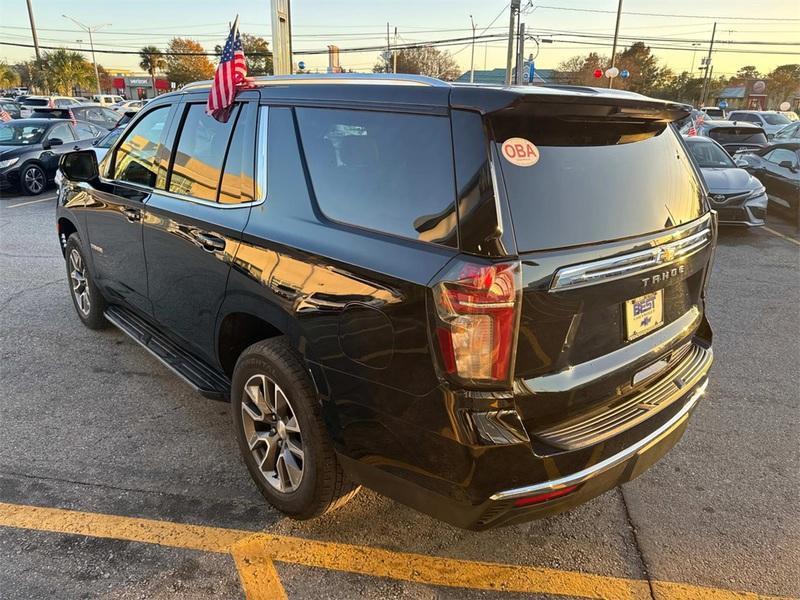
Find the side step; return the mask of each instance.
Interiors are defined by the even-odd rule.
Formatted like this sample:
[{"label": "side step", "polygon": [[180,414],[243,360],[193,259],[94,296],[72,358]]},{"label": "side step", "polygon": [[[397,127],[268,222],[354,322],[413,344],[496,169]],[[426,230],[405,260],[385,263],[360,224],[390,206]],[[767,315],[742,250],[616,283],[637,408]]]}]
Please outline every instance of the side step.
[{"label": "side step", "polygon": [[222,374],[178,346],[152,325],[129,310],[118,306],[109,306],[104,313],[107,320],[134,340],[205,397],[217,400],[229,400],[230,381]]}]

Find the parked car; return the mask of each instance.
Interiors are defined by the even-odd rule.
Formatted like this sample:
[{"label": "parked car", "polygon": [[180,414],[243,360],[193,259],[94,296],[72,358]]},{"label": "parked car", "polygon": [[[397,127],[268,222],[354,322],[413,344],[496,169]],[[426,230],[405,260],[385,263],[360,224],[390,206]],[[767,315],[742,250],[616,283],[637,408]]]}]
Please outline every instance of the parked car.
[{"label": "parked car", "polygon": [[727,118],[726,111],[720,107],[710,106],[705,106],[698,109],[702,112],[708,117],[714,119],[724,120]]},{"label": "parked car", "polygon": [[800,141],[800,120],[789,125],[788,125],[775,134],[773,138],[774,143],[790,141]]},{"label": "parked car", "polygon": [[0,123],[0,189],[17,187],[26,194],[33,195],[41,193],[55,176],[60,156],[65,153],[90,147],[94,137],[90,137],[93,127],[81,122],[74,124],[64,119],[19,119]]},{"label": "parked car", "polygon": [[68,108],[79,104],[74,98],[63,96],[29,96],[19,102],[21,109],[21,118],[30,118],[34,109],[39,108]]},{"label": "parked car", "polygon": [[147,98],[142,100],[128,100],[120,102],[114,104],[109,107],[119,113],[123,113],[129,110],[136,111],[140,110],[148,102]]},{"label": "parked car", "polygon": [[800,142],[793,141],[775,144],[754,152],[750,152],[737,155],[736,160],[737,164],[751,173],[764,184],[769,198],[769,211],[775,210],[795,219],[800,229]]},{"label": "parked car", "polygon": [[[750,123],[742,122],[735,123],[731,121],[714,120],[706,121],[695,126],[696,135],[708,137],[720,143],[731,156],[741,150],[751,150],[760,148],[767,145],[768,141],[763,129]],[[693,124],[687,123],[681,129],[681,133],[689,134]]]},{"label": "parked car", "polygon": [[737,224],[756,226],[764,224],[767,210],[767,197],[764,185],[744,169],[739,167],[720,144],[707,137],[690,136],[684,138],[691,156],[699,168],[708,189],[712,206],[718,213],[720,223]]},{"label": "parked car", "polygon": [[97,134],[98,136],[116,127],[120,117],[116,112],[107,108],[97,105],[76,105],[69,108],[60,109],[48,108],[38,108],[32,111],[31,118],[46,118],[73,119],[91,123],[101,129]]},{"label": "parked car", "polygon": [[263,495],[278,509],[298,519],[317,516],[345,503],[362,484],[457,526],[481,529],[536,518],[575,506],[640,474],[677,442],[705,388],[712,355],[704,292],[717,229],[696,169],[669,123],[688,114],[683,106],[619,90],[561,87],[498,88],[456,85],[409,74],[255,78],[251,88],[240,92],[225,124],[205,114],[210,81],[154,99],[136,115],[98,167],[93,151],[72,152],[61,159],[64,182],[55,217],[77,316],[91,329],[114,323],[208,396],[231,399],[234,431],[248,469]]},{"label": "parked car", "polygon": [[6,111],[12,119],[17,119],[21,118],[20,107],[16,102],[11,101],[3,99],[4,100],[0,100],[0,111]]},{"label": "parked car", "polygon": [[795,122],[799,120],[800,120],[796,111],[777,111],[781,114],[787,117],[790,121]]},{"label": "parked car", "polygon": [[122,96],[116,95],[102,95],[104,94],[96,95],[98,94],[92,96],[92,101],[101,105],[109,106],[114,104],[125,100]]},{"label": "parked car", "polygon": [[727,120],[734,121],[744,121],[752,123],[762,128],[767,135],[768,139],[771,139],[773,135],[787,125],[791,123],[790,119],[777,111],[740,111],[731,111]]}]

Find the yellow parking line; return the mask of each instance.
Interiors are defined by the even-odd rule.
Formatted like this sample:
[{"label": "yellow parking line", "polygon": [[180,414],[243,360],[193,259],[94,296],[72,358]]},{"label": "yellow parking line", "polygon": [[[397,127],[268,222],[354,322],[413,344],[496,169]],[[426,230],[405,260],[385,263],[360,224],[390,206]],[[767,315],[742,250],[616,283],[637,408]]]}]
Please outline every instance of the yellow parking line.
[{"label": "yellow parking line", "polygon": [[258,547],[254,548],[252,542],[246,539],[233,545],[231,550],[247,600],[288,600],[272,560],[261,553]]},{"label": "yellow parking line", "polygon": [[777,236],[795,244],[800,246],[800,241],[794,238],[781,233],[767,226],[763,226],[762,229]]},{"label": "yellow parking line", "polygon": [[661,600],[787,600],[778,597],[670,582],[656,581],[649,584],[645,581],[527,566],[472,561],[391,551],[363,546],[319,541],[238,530],[51,508],[0,503],[0,526],[94,537],[118,539],[219,553],[229,553],[233,556],[248,600],[282,600],[286,598],[273,563],[275,561],[431,585],[534,594],[545,594],[613,600],[650,598],[650,585]]},{"label": "yellow parking line", "polygon": [[56,196],[49,196],[51,197],[41,198],[36,200],[23,202],[5,207],[10,209],[34,204],[51,200],[55,200]]}]

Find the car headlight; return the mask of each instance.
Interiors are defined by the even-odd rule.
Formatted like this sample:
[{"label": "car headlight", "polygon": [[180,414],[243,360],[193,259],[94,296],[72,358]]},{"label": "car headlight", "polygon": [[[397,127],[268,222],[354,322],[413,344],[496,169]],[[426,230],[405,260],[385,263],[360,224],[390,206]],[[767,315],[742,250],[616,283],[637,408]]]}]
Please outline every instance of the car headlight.
[{"label": "car headlight", "polygon": [[4,168],[9,167],[13,165],[18,162],[19,158],[15,157],[16,158],[12,158],[0,161],[0,168]]},{"label": "car headlight", "polygon": [[746,198],[746,200],[747,200],[762,196],[765,192],[766,191],[764,186],[762,186],[758,188],[751,191]]}]

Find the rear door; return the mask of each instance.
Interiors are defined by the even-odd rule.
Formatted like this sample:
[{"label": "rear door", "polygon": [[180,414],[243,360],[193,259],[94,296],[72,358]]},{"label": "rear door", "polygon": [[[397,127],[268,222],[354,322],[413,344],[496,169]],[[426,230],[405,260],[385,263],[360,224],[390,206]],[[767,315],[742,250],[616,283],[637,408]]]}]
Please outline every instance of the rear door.
[{"label": "rear door", "polygon": [[517,249],[522,260],[523,298],[514,374],[533,395],[522,395],[518,403],[526,423],[535,428],[603,403],[631,385],[637,371],[689,338],[701,323],[703,314],[702,287],[711,247],[712,227],[705,203],[703,189],[693,164],[673,129],[663,121],[615,117],[583,117],[559,106],[551,116],[540,106],[534,116],[525,111],[508,111],[490,119],[494,163],[510,210]]},{"label": "rear door", "polygon": [[226,124],[220,123],[205,113],[206,104],[204,97],[201,102],[188,101],[181,106],[164,150],[164,157],[171,164],[165,191],[154,194],[148,201],[144,218],[144,246],[147,263],[149,295],[156,319],[170,332],[188,343],[193,351],[210,362],[216,360],[213,342],[217,313],[224,297],[230,265],[236,254],[255,194],[254,157],[258,113],[257,102],[237,102]]}]

